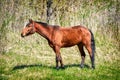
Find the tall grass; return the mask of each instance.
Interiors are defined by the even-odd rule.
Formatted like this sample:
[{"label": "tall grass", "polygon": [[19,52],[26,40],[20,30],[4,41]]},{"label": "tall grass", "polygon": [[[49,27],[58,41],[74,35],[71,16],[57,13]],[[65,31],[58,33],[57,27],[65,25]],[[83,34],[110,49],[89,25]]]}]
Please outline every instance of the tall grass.
[{"label": "tall grass", "polygon": [[3,19],[3,21],[0,28],[0,45],[1,43],[0,50],[1,54],[3,52],[4,53],[6,45],[7,45],[7,38],[6,34],[7,36],[8,26],[11,20],[11,17],[8,16],[10,15],[6,13],[5,15],[7,18],[8,19]]}]

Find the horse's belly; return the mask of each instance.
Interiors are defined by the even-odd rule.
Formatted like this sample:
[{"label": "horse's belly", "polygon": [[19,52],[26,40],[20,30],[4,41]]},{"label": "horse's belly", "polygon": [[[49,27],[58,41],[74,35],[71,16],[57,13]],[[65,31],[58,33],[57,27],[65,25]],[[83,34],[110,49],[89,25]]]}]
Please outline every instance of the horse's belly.
[{"label": "horse's belly", "polygon": [[79,41],[66,41],[62,43],[62,47],[70,47],[76,45],[80,43],[80,39]]},{"label": "horse's belly", "polygon": [[69,44],[61,46],[64,47],[71,47],[75,45],[77,44],[72,45],[74,44],[70,45],[71,44],[67,45]]}]

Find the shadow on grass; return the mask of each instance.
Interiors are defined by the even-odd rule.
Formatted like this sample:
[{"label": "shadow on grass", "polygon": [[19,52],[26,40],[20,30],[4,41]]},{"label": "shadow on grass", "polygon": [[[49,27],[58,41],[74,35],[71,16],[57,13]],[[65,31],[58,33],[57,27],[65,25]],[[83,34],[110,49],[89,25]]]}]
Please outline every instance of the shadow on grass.
[{"label": "shadow on grass", "polygon": [[[65,65],[65,68],[72,67],[80,67],[81,69],[80,64],[68,64],[70,65]],[[86,64],[84,64],[84,68],[86,68],[90,69],[90,66]]]},{"label": "shadow on grass", "polygon": [[[56,69],[56,67],[50,66],[39,64],[32,64],[30,65],[18,65],[14,67],[13,68],[12,70],[22,69],[26,68],[37,67],[45,68]],[[68,64],[70,65],[65,65],[64,69],[72,67],[80,67],[80,65],[78,64]],[[85,64],[84,67],[85,68],[90,69],[90,66],[89,66]],[[62,69],[61,67],[60,69]]]},{"label": "shadow on grass", "polygon": [[22,69],[32,67],[42,67],[42,64],[34,64],[30,65],[19,65],[15,66],[12,70]]}]

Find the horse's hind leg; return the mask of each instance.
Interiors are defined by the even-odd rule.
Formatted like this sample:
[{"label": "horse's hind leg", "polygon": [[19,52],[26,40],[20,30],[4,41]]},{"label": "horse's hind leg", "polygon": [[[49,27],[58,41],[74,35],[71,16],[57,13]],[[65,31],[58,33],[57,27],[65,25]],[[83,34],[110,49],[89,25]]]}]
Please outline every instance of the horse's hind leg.
[{"label": "horse's hind leg", "polygon": [[95,69],[94,60],[94,54],[92,53],[91,44],[86,44],[85,46],[88,51],[88,53],[89,53],[92,65],[92,68]]},{"label": "horse's hind leg", "polygon": [[81,58],[82,58],[80,67],[83,68],[84,67],[85,57],[86,56],[84,51],[83,46],[82,44],[78,44],[78,47],[81,54]]}]

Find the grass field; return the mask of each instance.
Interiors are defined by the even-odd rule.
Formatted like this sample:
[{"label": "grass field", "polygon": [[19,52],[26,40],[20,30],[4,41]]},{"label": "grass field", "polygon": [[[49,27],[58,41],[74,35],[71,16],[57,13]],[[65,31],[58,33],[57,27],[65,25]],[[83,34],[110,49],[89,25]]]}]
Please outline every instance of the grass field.
[{"label": "grass field", "polygon": [[31,36],[25,38],[21,38],[19,33],[16,34],[12,32],[9,32],[9,34],[7,34],[7,39],[8,39],[7,43],[8,43],[5,49],[6,49],[4,53],[0,53],[0,80],[120,80],[120,52],[117,48],[117,43],[115,44],[114,40],[108,40],[108,38],[106,37],[104,37],[98,33],[99,34],[95,34],[96,46],[95,60],[96,68],[95,70],[92,70],[90,66],[91,66],[90,60],[87,52],[86,50],[86,55],[85,68],[81,69],[79,66],[81,59],[79,52],[76,46],[69,48],[67,48],[61,49],[61,52],[65,66],[65,69],[56,70],[55,67],[55,55],[51,48],[48,46],[47,41],[39,36],[40,35],[35,34]]},{"label": "grass field", "polygon": [[[120,16],[120,0],[0,0],[0,80],[120,80]],[[40,21],[48,23],[52,25],[60,25],[61,27],[66,26],[70,26],[81,25],[85,26],[90,29],[94,33],[95,37],[96,46],[95,61],[96,69],[94,70],[91,69],[91,62],[89,56],[89,55],[86,50],[85,68],[81,69],[80,67],[81,57],[78,49],[77,46],[66,48],[61,49],[61,54],[65,65],[65,69],[56,70],[55,67],[55,54],[51,48],[49,47],[47,41],[43,38],[39,36],[41,35],[35,34],[28,37],[22,38],[21,37],[21,29],[28,23],[29,19],[32,19],[36,21]]]}]

